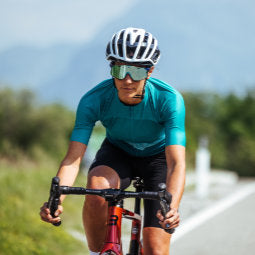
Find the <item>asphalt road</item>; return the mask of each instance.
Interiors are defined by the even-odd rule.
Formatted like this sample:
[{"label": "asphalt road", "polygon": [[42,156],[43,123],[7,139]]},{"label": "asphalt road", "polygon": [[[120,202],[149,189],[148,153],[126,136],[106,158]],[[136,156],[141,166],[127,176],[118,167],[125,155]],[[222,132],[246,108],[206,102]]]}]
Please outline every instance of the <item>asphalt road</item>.
[{"label": "asphalt road", "polygon": [[170,251],[170,255],[244,255],[242,254],[251,255],[255,254],[255,191],[241,200],[219,213],[209,219],[202,224],[189,231],[172,243]]}]

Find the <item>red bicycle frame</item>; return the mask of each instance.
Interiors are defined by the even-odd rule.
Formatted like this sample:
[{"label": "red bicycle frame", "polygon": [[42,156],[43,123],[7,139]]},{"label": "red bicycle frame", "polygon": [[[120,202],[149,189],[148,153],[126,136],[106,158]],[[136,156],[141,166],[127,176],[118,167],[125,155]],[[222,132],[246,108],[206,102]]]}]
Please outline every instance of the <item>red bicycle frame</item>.
[{"label": "red bicycle frame", "polygon": [[107,232],[104,246],[100,254],[106,254],[123,255],[121,239],[121,229],[122,217],[132,220],[131,239],[130,244],[130,249],[129,254],[136,254],[143,255],[142,245],[140,241],[141,227],[141,221],[142,217],[140,215],[125,209],[123,209],[122,203],[116,203],[111,203],[108,208]]}]

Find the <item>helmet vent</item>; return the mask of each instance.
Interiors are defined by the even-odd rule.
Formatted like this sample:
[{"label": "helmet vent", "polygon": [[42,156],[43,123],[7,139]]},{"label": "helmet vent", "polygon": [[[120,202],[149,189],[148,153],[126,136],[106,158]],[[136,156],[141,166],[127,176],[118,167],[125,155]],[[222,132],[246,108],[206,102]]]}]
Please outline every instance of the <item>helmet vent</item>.
[{"label": "helmet vent", "polygon": [[152,51],[152,48],[150,48],[146,56],[146,58],[148,58]]},{"label": "helmet vent", "polygon": [[147,59],[150,55],[154,47],[154,43],[155,41],[153,37],[152,42],[150,46],[150,48],[146,56]]},{"label": "helmet vent", "polygon": [[120,41],[120,39],[123,40],[124,31],[123,30],[120,34],[119,39]]},{"label": "helmet vent", "polygon": [[137,59],[141,59],[146,49],[146,47],[141,47],[137,55]]},{"label": "helmet vent", "polygon": [[151,57],[154,62],[156,62],[160,54],[159,50],[156,50],[152,57]]},{"label": "helmet vent", "polygon": [[148,40],[148,36],[149,38],[148,33],[146,33],[144,37],[143,43],[144,41],[146,43]]},{"label": "helmet vent", "polygon": [[115,43],[116,36],[115,34],[112,40],[112,45],[113,53],[116,54]]},{"label": "helmet vent", "polygon": [[136,47],[139,42],[141,36],[139,35],[136,40],[135,43]]},{"label": "helmet vent", "polygon": [[110,43],[108,43],[106,51],[106,55],[109,55],[110,53]]},{"label": "helmet vent", "polygon": [[117,46],[118,48],[118,53],[120,57],[123,57],[123,53],[122,44],[120,43],[119,42]]},{"label": "helmet vent", "polygon": [[129,35],[128,33],[127,37],[126,41],[127,39],[127,44],[131,45],[130,44],[130,33]]},{"label": "helmet vent", "polygon": [[133,57],[135,48],[132,46],[128,46],[126,47],[127,53],[126,51],[127,57],[132,58]]},{"label": "helmet vent", "polygon": [[118,49],[118,53],[120,57],[123,57],[123,38],[124,32],[123,30],[120,34],[117,44]]}]

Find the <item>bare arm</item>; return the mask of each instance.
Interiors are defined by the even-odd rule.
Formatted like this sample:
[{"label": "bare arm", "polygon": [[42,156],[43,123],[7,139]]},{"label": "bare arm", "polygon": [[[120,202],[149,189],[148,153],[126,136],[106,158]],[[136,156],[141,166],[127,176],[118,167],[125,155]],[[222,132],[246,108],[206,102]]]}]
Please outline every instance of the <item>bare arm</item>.
[{"label": "bare arm", "polygon": [[[72,141],[69,145],[68,151],[65,157],[61,163],[60,167],[58,171],[57,175],[60,179],[60,185],[72,186],[73,185],[78,174],[81,162],[86,150],[86,145],[79,142]],[[63,202],[64,196],[61,196],[61,202]]]},{"label": "bare arm", "polygon": [[166,155],[168,171],[167,172],[167,178],[166,182],[167,190],[173,195],[172,200],[171,207],[174,208],[178,209],[182,196],[184,190],[185,182],[185,147],[180,145],[170,145],[166,147]]},{"label": "bare arm", "polygon": [[[78,174],[81,162],[87,147],[86,145],[79,142],[72,141],[69,145],[68,151],[64,159],[61,164],[59,169],[57,175],[60,179],[60,185],[72,186]],[[40,213],[41,219],[47,222],[54,223],[60,221],[60,217],[54,218],[52,217],[48,208],[47,207],[47,203],[46,201],[42,207],[41,206]],[[58,216],[62,213],[63,209],[63,208],[60,204],[54,216]],[[61,202],[62,203],[65,197],[63,194],[60,198]]]},{"label": "bare arm", "polygon": [[179,226],[180,216],[178,210],[184,189],[185,181],[185,147],[180,145],[168,145],[165,150],[167,162],[167,176],[166,183],[167,189],[172,195],[172,202],[170,206],[171,210],[166,214],[166,218],[163,217],[160,211],[158,211],[157,216],[159,218],[161,226],[166,229],[167,225],[171,226],[167,228],[175,228]]},{"label": "bare arm", "polygon": [[65,157],[61,163],[60,167],[58,171],[57,175],[60,179],[60,184],[63,185],[72,186],[74,182],[79,171],[80,164],[84,155],[87,146],[86,145],[79,142],[72,141],[69,145],[68,151]]}]

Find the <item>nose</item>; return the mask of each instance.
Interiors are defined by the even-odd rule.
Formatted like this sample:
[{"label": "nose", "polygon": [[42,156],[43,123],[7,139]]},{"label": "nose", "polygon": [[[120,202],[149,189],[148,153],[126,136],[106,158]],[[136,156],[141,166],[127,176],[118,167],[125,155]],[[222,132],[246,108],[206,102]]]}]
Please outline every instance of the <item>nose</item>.
[{"label": "nose", "polygon": [[128,74],[127,74],[124,79],[124,82],[128,84],[134,83],[133,82],[133,81],[130,75]]}]

